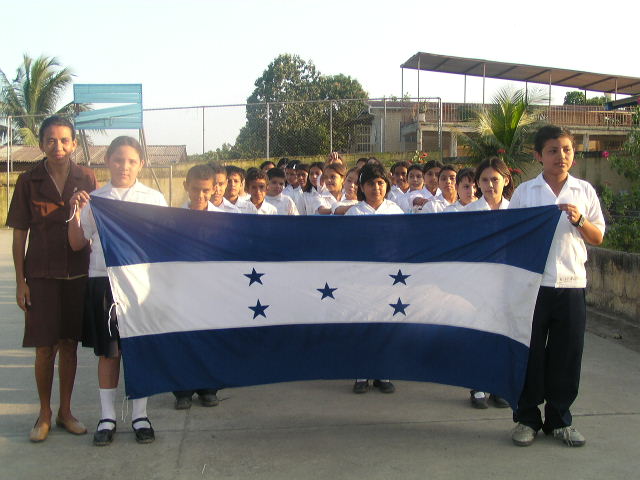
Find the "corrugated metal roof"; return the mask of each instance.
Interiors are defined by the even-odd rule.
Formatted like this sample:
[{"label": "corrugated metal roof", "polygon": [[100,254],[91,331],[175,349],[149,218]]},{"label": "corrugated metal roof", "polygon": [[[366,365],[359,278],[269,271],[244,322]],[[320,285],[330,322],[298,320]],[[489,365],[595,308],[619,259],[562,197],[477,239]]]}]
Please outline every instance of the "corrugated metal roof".
[{"label": "corrugated metal roof", "polygon": [[[167,165],[187,161],[186,145],[148,145],[147,149],[150,165]],[[11,151],[11,158],[13,162],[34,162],[43,158],[43,154],[38,147],[13,145]],[[92,165],[97,165],[104,164],[104,157],[108,147],[93,145],[89,147],[89,154]],[[86,164],[84,153],[79,145],[72,157],[75,162],[81,164]],[[0,148],[0,161],[6,161],[7,155],[7,147],[4,146]]]},{"label": "corrugated metal roof", "polygon": [[513,63],[441,55],[422,52],[418,52],[402,64],[401,68],[447,73],[467,75],[490,78],[554,85],[584,90],[632,95],[640,93],[640,78],[617,75],[596,73],[549,67],[544,67]]}]

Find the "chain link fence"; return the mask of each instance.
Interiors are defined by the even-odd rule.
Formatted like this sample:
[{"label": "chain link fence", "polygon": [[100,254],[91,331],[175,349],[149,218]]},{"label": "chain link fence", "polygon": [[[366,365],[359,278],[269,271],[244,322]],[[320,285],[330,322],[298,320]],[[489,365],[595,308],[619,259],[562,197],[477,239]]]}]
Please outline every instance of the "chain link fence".
[{"label": "chain link fence", "polygon": [[[148,163],[140,179],[160,190],[174,206],[183,199],[180,183],[191,163],[210,161],[248,166],[256,165],[267,159],[286,157],[300,158],[310,161],[326,160],[328,153],[338,151],[349,164],[360,157],[375,156],[384,161],[410,160],[416,156],[416,151],[428,152],[431,158],[442,158],[443,151],[442,132],[442,101],[438,98],[376,99],[346,99],[180,107],[149,108],[144,110],[144,131],[112,130],[79,132],[79,144],[74,155],[75,162],[93,167],[99,180],[104,183],[109,177],[104,168],[104,154],[110,141],[118,135],[129,135],[140,139],[148,154]],[[47,115],[18,117],[0,117],[0,163],[3,167],[0,215],[4,222],[17,176],[42,158],[36,137],[39,126]]]}]

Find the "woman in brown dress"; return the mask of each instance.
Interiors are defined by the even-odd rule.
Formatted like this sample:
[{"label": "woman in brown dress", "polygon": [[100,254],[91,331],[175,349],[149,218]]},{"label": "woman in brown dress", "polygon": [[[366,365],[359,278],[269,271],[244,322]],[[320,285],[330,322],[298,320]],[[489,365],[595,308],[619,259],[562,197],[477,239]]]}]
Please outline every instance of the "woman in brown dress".
[{"label": "woman in brown dress", "polygon": [[16,275],[16,303],[25,313],[24,347],[35,347],[35,377],[40,403],[39,416],[30,434],[30,441],[39,442],[46,439],[52,424],[51,396],[55,357],[59,354],[60,403],[56,419],[56,425],[74,434],[85,434],[87,429],[71,413],[71,400],[77,364],[76,349],[82,334],[83,299],[88,269],[89,247],[75,253],[69,246],[67,235],[67,220],[71,215],[69,200],[74,192],[81,190],[91,191],[96,188],[96,179],[92,170],[77,165],[70,159],[77,146],[73,125],[65,118],[56,116],[45,119],[39,131],[39,146],[46,157],[18,178],[8,214],[7,225],[13,228],[13,257]]}]

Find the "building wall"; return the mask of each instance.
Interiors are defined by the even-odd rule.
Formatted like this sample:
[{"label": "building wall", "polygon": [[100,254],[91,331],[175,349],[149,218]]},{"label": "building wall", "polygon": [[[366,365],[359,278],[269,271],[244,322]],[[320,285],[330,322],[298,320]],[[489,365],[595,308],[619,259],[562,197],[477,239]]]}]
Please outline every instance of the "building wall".
[{"label": "building wall", "polygon": [[601,310],[617,316],[621,316],[640,327],[640,254],[634,254],[593,247],[588,247],[588,261],[586,265],[588,281],[587,290],[587,304]]}]

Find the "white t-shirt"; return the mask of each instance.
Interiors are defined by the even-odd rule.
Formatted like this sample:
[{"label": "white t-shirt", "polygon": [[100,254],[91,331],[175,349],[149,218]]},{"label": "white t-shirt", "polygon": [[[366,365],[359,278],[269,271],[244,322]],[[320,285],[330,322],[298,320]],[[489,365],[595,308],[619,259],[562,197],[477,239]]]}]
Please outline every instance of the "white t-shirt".
[{"label": "white t-shirt", "polygon": [[[454,203],[446,207],[445,206],[444,212],[459,212],[464,210],[465,206],[460,203],[460,199]],[[469,205],[475,202],[471,202],[466,205]]]},{"label": "white t-shirt", "polygon": [[424,205],[422,207],[418,208],[416,213],[424,214],[429,213],[439,213],[444,212],[445,208],[456,203],[449,203],[441,193]]},{"label": "white t-shirt", "polygon": [[353,216],[354,215],[386,214],[402,214],[404,213],[398,205],[391,201],[385,199],[380,206],[376,210],[367,203],[365,201],[361,201],[352,207],[347,211],[345,215]]},{"label": "white t-shirt", "polygon": [[351,206],[355,205],[359,203],[359,200],[355,199],[351,200],[343,199],[332,206],[332,214],[335,214],[336,209],[339,207],[344,206]]},{"label": "white t-shirt", "polygon": [[[222,212],[225,211],[221,208],[215,206],[214,204],[209,201],[207,207],[206,211],[215,211]],[[189,209],[190,201],[188,200],[180,206],[182,207],[180,208]]]},{"label": "white t-shirt", "polygon": [[275,215],[279,214],[278,213],[277,208],[265,200],[262,204],[259,209],[249,200],[239,200],[236,205],[241,213],[246,214]]},{"label": "white t-shirt", "polygon": [[278,215],[299,215],[296,205],[292,198],[282,193],[276,196],[266,196],[264,200],[277,208]]},{"label": "white t-shirt", "polygon": [[[130,202],[161,206],[167,206],[167,203],[162,193],[148,187],[136,180],[133,186],[129,188],[114,188],[110,182],[100,188],[95,190],[90,194],[98,197]],[[81,211],[81,225],[85,238],[91,243],[91,249],[89,269],[89,277],[106,277],[107,273],[104,255],[90,204]]]},{"label": "white t-shirt", "polygon": [[399,205],[399,202],[402,197],[403,196],[410,190],[408,190],[404,193],[400,188],[393,184],[387,196],[387,199]]},{"label": "white t-shirt", "polygon": [[413,213],[417,211],[420,207],[414,207],[413,202],[414,198],[424,198],[430,201],[441,193],[439,189],[437,190],[435,195],[431,194],[431,192],[425,187],[418,190],[409,190],[404,194],[398,196],[398,200],[397,204],[403,209],[405,213]]},{"label": "white t-shirt", "polygon": [[[512,196],[509,208],[521,208],[562,204],[573,204],[583,216],[604,234],[605,230],[605,224],[599,200],[595,191],[589,183],[569,175],[557,198],[541,174],[535,178],[519,185]],[[586,271],[584,265],[587,259],[587,251],[585,243],[577,227],[572,226],[563,211],[557,225],[543,274],[542,286],[561,288],[586,288]]]},{"label": "white t-shirt", "polygon": [[[470,203],[462,209],[465,211],[482,211],[491,210],[491,208],[484,197],[482,197],[476,201]],[[498,209],[499,210],[503,210],[508,208],[510,204],[509,200],[503,197]]]}]

